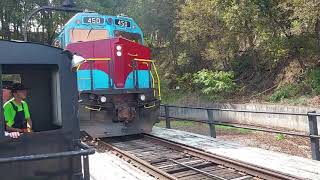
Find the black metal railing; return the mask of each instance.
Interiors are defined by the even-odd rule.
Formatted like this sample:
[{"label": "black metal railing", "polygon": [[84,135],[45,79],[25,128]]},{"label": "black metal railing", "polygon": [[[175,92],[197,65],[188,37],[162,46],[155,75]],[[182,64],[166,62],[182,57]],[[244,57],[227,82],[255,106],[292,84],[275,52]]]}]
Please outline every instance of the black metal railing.
[{"label": "black metal railing", "polygon": [[[165,105],[161,105],[162,108],[164,108],[164,114],[159,116],[165,119],[166,124],[166,128],[171,128],[171,123],[169,122],[173,119],[176,120],[180,120],[197,122],[201,123],[208,124],[210,132],[211,137],[216,138],[216,125],[218,125],[230,127],[250,130],[271,133],[288,135],[309,138],[311,142],[312,159],[320,161],[320,154],[319,141],[320,137],[318,133],[318,129],[317,118],[320,114],[316,113],[316,111],[312,111],[307,113],[298,113],[280,112],[258,111],[244,110],[228,109],[216,108],[194,107],[185,106]],[[306,124],[308,121],[309,127],[309,134],[302,133],[283,131],[265,128],[259,127],[254,126],[256,125],[251,125],[245,124],[247,125],[232,123],[228,123],[214,120],[214,112],[238,112],[258,114],[288,115],[301,116],[306,116]],[[207,115],[207,119],[203,120],[174,116],[170,116],[170,108],[194,110],[201,110],[206,111]]]},{"label": "black metal railing", "polygon": [[57,159],[73,157],[81,157],[82,163],[82,174],[80,179],[86,180],[90,180],[89,161],[89,155],[94,154],[96,150],[88,146],[87,145],[77,141],[75,144],[77,148],[77,150],[61,152],[55,153],[41,154],[22,156],[10,157],[4,158],[0,158],[0,164],[5,163],[21,162],[34,161],[40,160]]}]

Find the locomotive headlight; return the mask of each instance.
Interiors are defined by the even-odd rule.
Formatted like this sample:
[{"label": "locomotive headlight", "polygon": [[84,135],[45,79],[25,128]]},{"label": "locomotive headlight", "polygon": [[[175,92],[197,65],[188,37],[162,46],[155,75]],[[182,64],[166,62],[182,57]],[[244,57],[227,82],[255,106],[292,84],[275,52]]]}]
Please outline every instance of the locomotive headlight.
[{"label": "locomotive headlight", "polygon": [[117,56],[121,57],[119,56],[122,56],[122,52],[121,51],[117,51],[116,55],[117,53]]},{"label": "locomotive headlight", "polygon": [[121,45],[117,45],[116,48],[116,50],[121,51],[122,50],[122,46]]},{"label": "locomotive headlight", "polygon": [[139,97],[139,98],[141,101],[145,101],[146,100],[146,96],[144,94],[140,94]]},{"label": "locomotive headlight", "polygon": [[71,60],[72,68],[75,68],[82,64],[84,61],[85,63],[85,59],[82,57],[77,55],[73,55],[72,62]]},{"label": "locomotive headlight", "polygon": [[106,103],[107,102],[107,98],[105,96],[101,96],[100,99],[101,104],[102,103]]}]

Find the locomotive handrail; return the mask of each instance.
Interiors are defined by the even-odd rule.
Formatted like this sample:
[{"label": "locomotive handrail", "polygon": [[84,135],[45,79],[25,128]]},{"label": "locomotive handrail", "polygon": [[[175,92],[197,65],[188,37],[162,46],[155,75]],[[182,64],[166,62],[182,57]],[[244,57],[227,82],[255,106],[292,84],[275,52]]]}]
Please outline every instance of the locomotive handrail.
[{"label": "locomotive handrail", "polygon": [[154,60],[144,59],[135,58],[134,61],[147,62],[154,62]]},{"label": "locomotive handrail", "polygon": [[111,58],[89,58],[85,60],[94,61],[110,61],[113,59]]},{"label": "locomotive handrail", "polygon": [[[113,59],[111,58],[87,58],[86,61],[110,61]],[[79,66],[78,64],[77,71],[80,69],[81,64]]]},{"label": "locomotive handrail", "polygon": [[161,100],[161,86],[160,82],[161,84],[158,72],[155,64],[153,60],[152,63],[152,64],[155,70],[156,76],[157,76],[158,86],[158,92],[159,100]]},{"label": "locomotive handrail", "polygon": [[[159,75],[155,64],[155,60],[143,59],[136,58],[132,60],[135,60],[133,61],[143,62],[147,62],[151,63],[154,68],[155,73],[156,75],[158,87],[158,94],[160,101],[161,99],[161,84]],[[151,72],[151,76],[153,80],[153,87],[155,86],[154,79],[154,78]]]}]

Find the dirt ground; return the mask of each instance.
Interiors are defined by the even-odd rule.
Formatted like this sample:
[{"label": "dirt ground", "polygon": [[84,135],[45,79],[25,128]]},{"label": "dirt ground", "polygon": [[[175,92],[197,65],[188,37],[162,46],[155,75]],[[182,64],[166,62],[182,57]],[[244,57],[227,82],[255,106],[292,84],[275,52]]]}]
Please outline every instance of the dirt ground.
[{"label": "dirt ground", "polygon": [[[268,150],[280,152],[311,159],[311,155],[310,140],[307,138],[298,137],[286,135],[266,133],[262,132],[258,132],[242,129],[229,128],[218,126],[216,128],[217,138],[238,143],[244,145],[252,147],[256,147]],[[208,125],[199,123],[191,122],[171,122],[171,128],[186,131],[209,136],[209,130]],[[157,126],[164,127],[164,122],[160,122]]]}]

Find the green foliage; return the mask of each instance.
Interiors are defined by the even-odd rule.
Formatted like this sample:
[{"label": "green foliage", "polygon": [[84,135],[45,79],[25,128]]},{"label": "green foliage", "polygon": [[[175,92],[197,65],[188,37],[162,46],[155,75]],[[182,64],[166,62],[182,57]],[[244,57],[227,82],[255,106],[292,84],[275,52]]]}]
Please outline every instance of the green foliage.
[{"label": "green foliage", "polygon": [[[185,95],[185,92],[179,89],[171,88],[170,88],[168,84],[168,80],[164,79],[162,79],[161,83],[162,97],[161,102],[165,104],[174,104],[177,100]],[[178,86],[177,83],[176,86]]]},{"label": "green foliage", "polygon": [[177,84],[181,89],[189,91],[193,91],[194,90],[193,86],[194,86],[193,78],[193,74],[189,73],[186,73],[184,74],[180,77],[177,78]]},{"label": "green foliage", "polygon": [[269,97],[269,101],[274,102],[278,102],[283,100],[284,99],[294,97],[299,93],[301,89],[300,88],[298,85],[285,85],[276,89],[273,94]]},{"label": "green foliage", "polygon": [[310,99],[310,97],[302,96],[300,97],[296,97],[288,99],[285,99],[284,102],[285,104],[294,105],[308,105],[308,103]]},{"label": "green foliage", "polygon": [[237,75],[241,75],[243,73],[247,72],[251,69],[253,69],[252,59],[256,57],[252,57],[251,54],[243,54],[243,55],[239,57],[238,56],[236,60],[231,62],[231,65],[232,69],[236,74]]},{"label": "green foliage", "polygon": [[[298,60],[301,67],[307,73],[305,82],[315,95],[320,94],[319,75],[315,70],[309,71],[307,70],[315,67],[320,56],[320,1],[290,0],[202,0],[198,1],[172,0],[157,1],[153,0],[75,0],[77,8],[90,10],[111,15],[125,14],[135,19],[144,32],[146,43],[152,50],[153,58],[157,59],[160,75],[170,81],[171,87],[179,85],[183,90],[198,90],[210,97],[221,97],[233,91],[235,86],[233,79],[240,79],[237,83],[252,89],[259,91],[256,87],[262,87],[261,92],[267,88],[264,84],[273,84],[265,81],[274,81],[288,63]],[[40,6],[61,4],[64,0],[0,0],[0,39],[22,39],[23,20],[31,11]],[[73,15],[72,13],[52,12],[40,12],[30,22],[33,27],[37,27],[43,32],[29,33],[29,40],[50,44],[59,28]],[[271,101],[279,101],[295,95],[295,88],[281,87],[270,97]],[[201,70],[207,68],[207,72]]]},{"label": "green foliage", "polygon": [[285,135],[283,134],[276,134],[276,140],[280,141],[285,139]]},{"label": "green foliage", "polygon": [[311,87],[313,94],[318,95],[320,94],[320,69],[311,69],[308,73],[307,72],[306,83]]},{"label": "green foliage", "polygon": [[217,125],[216,128],[218,130],[225,131],[229,131],[241,134],[247,134],[253,132],[252,130],[241,128],[228,127],[228,126]]},{"label": "green foliage", "polygon": [[193,81],[197,86],[201,88],[201,91],[203,94],[211,96],[214,99],[218,97],[220,96],[218,95],[225,95],[233,91],[234,90],[236,85],[233,81],[234,76],[232,72],[216,71],[212,71],[206,70],[204,69],[194,74]]}]

